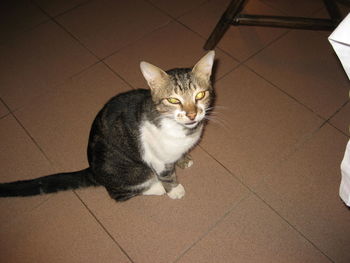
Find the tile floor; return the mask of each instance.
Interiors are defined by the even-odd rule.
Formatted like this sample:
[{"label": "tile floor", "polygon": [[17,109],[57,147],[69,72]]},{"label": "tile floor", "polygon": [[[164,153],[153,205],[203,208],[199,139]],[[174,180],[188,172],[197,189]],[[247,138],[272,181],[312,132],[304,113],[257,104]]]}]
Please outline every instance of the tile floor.
[{"label": "tile floor", "polygon": [[[207,127],[202,142],[192,153],[196,164],[190,169],[178,172],[178,176],[187,191],[183,200],[172,200],[166,197],[138,197],[124,203],[117,203],[110,199],[103,188],[85,189],[35,197],[0,199],[0,262],[136,262],[140,263],[175,262],[297,262],[350,262],[350,212],[339,199],[340,164],[349,135],[348,131],[350,108],[348,97],[349,82],[327,39],[329,32],[250,27],[230,28],[216,49],[215,87],[217,92],[217,116]],[[2,182],[36,177],[54,172],[78,170],[87,166],[85,149],[90,125],[96,113],[108,99],[117,93],[146,86],[139,70],[139,61],[145,60],[164,68],[191,66],[204,54],[202,46],[229,1],[186,0],[132,0],[128,1],[96,0],[19,0],[15,1],[5,0],[0,4],[0,178]],[[245,12],[280,15],[326,16],[320,0],[301,1],[275,0],[250,0]],[[348,6],[340,5],[344,15],[350,10]]]}]

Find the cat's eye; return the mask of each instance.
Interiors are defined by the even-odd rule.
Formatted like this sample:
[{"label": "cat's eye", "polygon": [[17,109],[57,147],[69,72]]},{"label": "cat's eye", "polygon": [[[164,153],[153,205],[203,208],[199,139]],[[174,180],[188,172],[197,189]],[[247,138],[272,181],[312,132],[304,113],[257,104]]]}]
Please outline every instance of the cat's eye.
[{"label": "cat's eye", "polygon": [[196,96],[195,99],[198,100],[200,100],[204,98],[205,96],[205,91],[201,91],[203,92],[199,92]]},{"label": "cat's eye", "polygon": [[179,100],[175,98],[167,98],[167,101],[172,104],[180,104],[181,103],[180,100]]}]

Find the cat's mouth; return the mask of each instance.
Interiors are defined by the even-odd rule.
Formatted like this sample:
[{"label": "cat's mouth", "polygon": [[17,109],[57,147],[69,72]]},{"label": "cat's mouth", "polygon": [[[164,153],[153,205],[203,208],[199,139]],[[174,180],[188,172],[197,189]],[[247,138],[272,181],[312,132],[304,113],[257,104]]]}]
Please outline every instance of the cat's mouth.
[{"label": "cat's mouth", "polygon": [[195,127],[198,123],[198,121],[192,121],[190,122],[184,123],[185,126],[191,128]]}]

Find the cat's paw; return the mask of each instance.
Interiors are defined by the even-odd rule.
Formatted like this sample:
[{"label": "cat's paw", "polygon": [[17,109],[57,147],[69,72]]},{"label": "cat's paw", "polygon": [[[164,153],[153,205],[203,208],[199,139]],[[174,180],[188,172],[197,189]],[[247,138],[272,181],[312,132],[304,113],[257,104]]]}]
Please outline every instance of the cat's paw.
[{"label": "cat's paw", "polygon": [[191,167],[193,165],[193,161],[192,157],[188,154],[186,154],[186,155],[182,157],[179,161],[177,161],[176,165],[182,169],[185,169]]},{"label": "cat's paw", "polygon": [[185,191],[184,187],[180,184],[179,183],[176,187],[172,188],[172,190],[171,191],[167,193],[170,198],[175,199],[180,199],[185,195]]}]

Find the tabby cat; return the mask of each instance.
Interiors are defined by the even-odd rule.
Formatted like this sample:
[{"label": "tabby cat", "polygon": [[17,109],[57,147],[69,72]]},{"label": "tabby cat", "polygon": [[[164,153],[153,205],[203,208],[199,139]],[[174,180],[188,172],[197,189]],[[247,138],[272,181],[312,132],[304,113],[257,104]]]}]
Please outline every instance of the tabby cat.
[{"label": "tabby cat", "polygon": [[215,53],[211,50],[192,68],[180,68],[164,71],[157,67],[146,62],[140,62],[140,69],[150,88],[129,91],[118,95],[109,100],[96,117],[91,128],[88,146],[88,155],[89,167],[83,170],[75,172],[54,174],[34,179],[0,184],[0,197],[19,196],[30,196],[90,186],[104,186],[111,197],[118,201],[123,201],[138,195],[161,195],[166,194],[173,199],[181,199],[185,193],[184,187],[176,181],[175,165],[185,168],[191,165],[192,161],[188,153],[200,139],[208,112],[214,99],[214,94],[210,79]]}]

